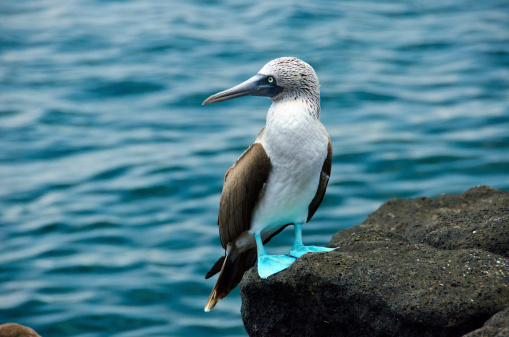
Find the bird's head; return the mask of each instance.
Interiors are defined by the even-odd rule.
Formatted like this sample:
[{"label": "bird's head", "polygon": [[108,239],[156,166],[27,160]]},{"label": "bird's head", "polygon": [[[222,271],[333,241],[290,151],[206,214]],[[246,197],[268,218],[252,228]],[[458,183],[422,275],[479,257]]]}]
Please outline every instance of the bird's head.
[{"label": "bird's head", "polygon": [[244,82],[234,87],[211,96],[204,101],[203,105],[212,103],[225,101],[231,99],[244,96],[263,96],[270,97],[273,101],[277,101],[287,99],[296,99],[303,96],[309,100],[317,100],[319,105],[319,86],[318,79],[313,69],[310,65],[303,61],[294,57],[283,57],[271,61],[264,66],[256,75]]}]

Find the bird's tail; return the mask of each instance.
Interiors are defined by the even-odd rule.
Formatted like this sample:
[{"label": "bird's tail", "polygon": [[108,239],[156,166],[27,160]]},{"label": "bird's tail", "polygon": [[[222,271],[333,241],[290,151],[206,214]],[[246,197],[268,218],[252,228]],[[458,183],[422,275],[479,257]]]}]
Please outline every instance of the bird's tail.
[{"label": "bird's tail", "polygon": [[216,283],[210,295],[204,310],[207,312],[211,310],[217,303],[219,301],[228,295],[240,282],[244,273],[248,270],[255,264],[257,257],[257,253],[256,248],[252,248],[240,253],[237,249],[234,244],[229,244],[224,257],[223,255],[214,265],[210,270],[205,277],[207,279],[219,272],[220,273]]}]

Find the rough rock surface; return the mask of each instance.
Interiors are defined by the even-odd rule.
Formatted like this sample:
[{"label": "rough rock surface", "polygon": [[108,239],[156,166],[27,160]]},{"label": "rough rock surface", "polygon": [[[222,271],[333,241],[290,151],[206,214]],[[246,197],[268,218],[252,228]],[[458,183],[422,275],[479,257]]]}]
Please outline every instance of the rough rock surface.
[{"label": "rough rock surface", "polygon": [[28,327],[15,323],[6,323],[0,325],[0,337],[42,337],[34,331],[34,330]]},{"label": "rough rock surface", "polygon": [[472,332],[464,336],[467,337],[509,337],[509,306],[508,308],[490,318],[483,327]]},{"label": "rough rock surface", "polygon": [[254,267],[246,273],[241,283],[242,315],[247,332],[253,336],[434,336],[461,336],[471,332],[468,336],[506,336],[509,325],[509,199],[509,193],[481,185],[458,195],[444,195],[435,199],[423,198],[390,200],[373,213],[361,225],[338,232],[332,239],[330,245],[339,248],[332,252],[308,254],[300,258],[288,269],[264,280],[260,279]]}]

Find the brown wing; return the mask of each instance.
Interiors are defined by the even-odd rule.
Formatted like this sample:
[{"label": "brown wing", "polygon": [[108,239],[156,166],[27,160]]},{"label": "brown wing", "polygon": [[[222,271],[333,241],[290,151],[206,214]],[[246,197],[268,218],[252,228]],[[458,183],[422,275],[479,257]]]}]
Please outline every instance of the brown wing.
[{"label": "brown wing", "polygon": [[319,185],[315,196],[309,206],[308,212],[308,216],[307,221],[311,219],[317,210],[321,203],[325,194],[331,172],[332,160],[332,145],[331,140],[329,135],[328,153],[323,165],[322,168]]},{"label": "brown wing", "polygon": [[267,180],[271,167],[270,160],[261,144],[255,143],[248,148],[231,168],[226,172],[220,203],[218,219],[219,232],[222,246],[226,249],[229,242],[233,241],[245,231],[250,229],[252,213],[263,187]]}]

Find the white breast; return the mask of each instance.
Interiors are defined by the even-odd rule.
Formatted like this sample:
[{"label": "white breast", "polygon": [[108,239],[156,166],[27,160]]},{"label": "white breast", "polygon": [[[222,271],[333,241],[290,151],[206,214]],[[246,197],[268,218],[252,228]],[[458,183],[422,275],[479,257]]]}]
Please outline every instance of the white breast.
[{"label": "white breast", "polygon": [[262,192],[261,197],[254,210],[250,233],[256,233],[270,231],[277,229],[286,224],[298,222],[305,223],[308,215],[308,208],[317,191],[322,167],[327,155],[328,136],[324,127],[319,120],[313,118],[309,111],[310,107],[303,101],[285,101],[272,104],[267,117],[267,123],[264,131],[255,142],[262,144],[271,162],[272,168],[267,182]]}]

